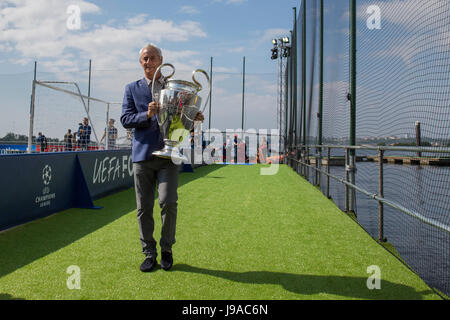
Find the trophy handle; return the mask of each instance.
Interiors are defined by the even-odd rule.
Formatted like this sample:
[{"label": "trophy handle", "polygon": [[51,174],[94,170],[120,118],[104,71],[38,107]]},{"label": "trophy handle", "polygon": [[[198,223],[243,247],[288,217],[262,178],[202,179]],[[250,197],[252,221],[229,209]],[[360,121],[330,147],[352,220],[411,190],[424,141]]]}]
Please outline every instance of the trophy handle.
[{"label": "trophy handle", "polygon": [[154,90],[155,78],[158,73],[163,67],[168,66],[172,68],[172,72],[169,76],[165,76],[164,79],[164,81],[173,76],[175,72],[175,68],[172,64],[168,63],[163,63],[165,64],[161,64],[156,70],[154,74],[153,80],[152,83],[152,97],[153,101],[155,101],[154,99],[155,95],[154,94]]},{"label": "trophy handle", "polygon": [[198,72],[203,74],[206,78],[208,82],[209,92],[206,100],[204,106],[199,110],[203,113],[209,101],[211,92],[210,87],[211,89],[211,84],[210,79],[208,75],[204,70],[200,69],[197,69],[193,71],[192,75],[192,79],[194,82],[199,88],[198,92],[202,90],[202,86],[195,78],[195,74],[198,73]]},{"label": "trophy handle", "polygon": [[197,91],[201,91],[202,90],[202,86],[195,78],[195,74],[198,72],[202,73],[206,78],[208,82],[208,84],[210,80],[208,75],[204,70],[200,69],[197,69],[193,71],[192,75],[192,79],[195,84],[199,87],[199,90]]}]

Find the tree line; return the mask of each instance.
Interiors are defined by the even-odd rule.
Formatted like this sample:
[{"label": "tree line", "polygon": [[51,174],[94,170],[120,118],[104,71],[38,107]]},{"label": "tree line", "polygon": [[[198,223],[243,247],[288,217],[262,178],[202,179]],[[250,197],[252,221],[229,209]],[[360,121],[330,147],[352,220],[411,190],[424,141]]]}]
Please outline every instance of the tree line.
[{"label": "tree line", "polygon": [[[0,142],[9,142],[24,143],[28,141],[28,136],[19,134],[11,133],[13,132],[8,132],[4,137],[0,137]],[[54,138],[46,137],[48,142],[59,142],[59,140],[58,138]],[[33,136],[33,141],[37,140],[36,139],[36,136]]]}]

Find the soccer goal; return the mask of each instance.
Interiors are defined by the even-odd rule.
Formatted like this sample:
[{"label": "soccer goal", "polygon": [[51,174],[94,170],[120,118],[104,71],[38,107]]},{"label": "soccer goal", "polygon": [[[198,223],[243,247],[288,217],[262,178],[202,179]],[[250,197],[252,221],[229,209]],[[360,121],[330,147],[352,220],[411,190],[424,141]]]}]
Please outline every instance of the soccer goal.
[{"label": "soccer goal", "polygon": [[[105,101],[100,99],[83,95],[77,83],[73,82],[51,81],[36,81],[33,84],[30,112],[30,121],[28,145],[28,152],[31,152],[33,144],[37,144],[35,150],[39,152],[60,152],[65,151],[117,149],[129,147],[129,133],[120,124],[121,107],[122,103]],[[46,144],[42,143],[42,138],[38,138],[40,133],[45,136]]]}]

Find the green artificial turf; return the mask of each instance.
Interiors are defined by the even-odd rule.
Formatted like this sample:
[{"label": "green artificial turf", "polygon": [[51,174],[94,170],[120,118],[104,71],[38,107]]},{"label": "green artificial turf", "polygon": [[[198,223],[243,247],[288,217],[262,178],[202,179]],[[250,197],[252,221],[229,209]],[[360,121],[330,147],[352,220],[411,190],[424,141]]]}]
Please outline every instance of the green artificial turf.
[{"label": "green artificial turf", "polygon": [[[194,173],[184,173],[180,175],[177,233],[174,248],[174,266],[169,273],[159,268],[150,273],[140,273],[139,267],[144,257],[141,253],[136,215],[134,189],[127,190],[96,201],[101,210],[71,209],[37,221],[0,233],[0,299],[251,299],[439,299],[423,281],[378,244],[360,227],[315,188],[286,166],[280,166],[277,175],[260,175],[261,166],[225,166],[215,165],[196,169]],[[368,277],[367,268],[375,264],[381,269],[381,290],[369,290],[366,285]],[[70,275],[65,271],[72,265],[79,266],[81,273],[81,290],[69,290],[66,283]],[[156,222],[155,237],[159,241],[161,223],[159,207],[156,201],[154,217]]]}]

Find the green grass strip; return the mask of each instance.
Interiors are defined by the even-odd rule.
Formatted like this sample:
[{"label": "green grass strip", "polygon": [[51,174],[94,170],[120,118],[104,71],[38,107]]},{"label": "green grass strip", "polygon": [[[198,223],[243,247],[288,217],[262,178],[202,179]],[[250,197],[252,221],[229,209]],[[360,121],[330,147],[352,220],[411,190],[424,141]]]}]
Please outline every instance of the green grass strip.
[{"label": "green grass strip", "polygon": [[[70,209],[40,220],[0,233],[0,299],[422,299],[440,299],[421,279],[382,247],[314,187],[286,166],[281,166],[277,175],[265,176],[260,174],[261,166],[225,166],[215,165],[196,169],[194,173],[180,174],[177,241],[174,247],[174,267],[169,273],[159,268],[150,273],[141,273],[138,268],[144,257],[141,253],[136,215],[134,190],[130,189],[96,201],[101,210]],[[369,290],[366,285],[368,277],[367,267],[377,265],[381,272],[381,289]],[[81,270],[80,289],[70,290],[67,286],[67,267],[77,265]],[[156,223],[155,238],[159,239],[161,221],[159,207],[156,201],[154,215]]]}]

